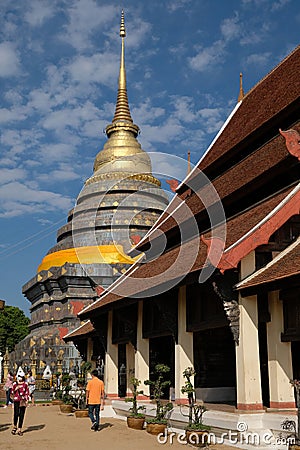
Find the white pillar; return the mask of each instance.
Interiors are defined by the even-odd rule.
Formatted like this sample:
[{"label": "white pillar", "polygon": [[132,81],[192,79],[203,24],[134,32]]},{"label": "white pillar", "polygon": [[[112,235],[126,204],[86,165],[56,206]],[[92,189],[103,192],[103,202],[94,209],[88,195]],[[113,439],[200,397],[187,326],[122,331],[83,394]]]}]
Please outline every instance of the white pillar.
[{"label": "white pillar", "polygon": [[279,291],[274,291],[269,293],[269,310],[271,317],[271,322],[267,323],[268,358],[270,397],[270,408],[275,408],[286,409],[295,408],[294,394],[294,390],[291,385],[289,380],[293,378],[291,347],[291,342],[281,342],[281,334],[283,330],[283,312],[282,303],[279,299]]},{"label": "white pillar", "polygon": [[[240,294],[239,304],[240,302],[240,337],[239,344],[236,348],[236,364],[237,386],[237,409],[246,410],[263,410],[261,387],[261,381],[259,351],[258,326],[257,295],[242,298]],[[241,280],[247,276],[255,271],[255,252],[253,251],[241,261]]]},{"label": "white pillar", "polygon": [[[142,329],[143,307],[143,301],[139,301],[138,306],[137,332],[137,346],[135,354],[135,377],[141,381],[141,384],[138,389],[143,391],[145,398],[149,397],[149,386],[145,385],[144,381],[149,378],[149,339],[143,339],[142,334]],[[142,400],[143,395],[138,397]]]},{"label": "white pillar", "polygon": [[193,362],[193,332],[186,332],[186,286],[182,286],[179,288],[178,301],[178,341],[175,347],[175,399],[176,403],[187,403],[187,395],[181,393],[181,387],[185,384],[185,380],[183,376],[183,372],[186,368],[190,367],[194,367]]},{"label": "white pillar", "polygon": [[108,397],[118,397],[118,346],[113,344],[112,343],[112,317],[113,312],[109,310],[108,317],[107,345],[107,351],[105,357],[105,392]]}]

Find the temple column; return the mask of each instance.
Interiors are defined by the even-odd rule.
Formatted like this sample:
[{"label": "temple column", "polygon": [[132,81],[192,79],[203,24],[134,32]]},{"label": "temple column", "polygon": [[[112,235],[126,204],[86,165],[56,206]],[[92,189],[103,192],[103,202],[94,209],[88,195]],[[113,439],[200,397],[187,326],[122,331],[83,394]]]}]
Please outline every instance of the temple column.
[{"label": "temple column", "polygon": [[283,311],[282,304],[279,299],[279,291],[274,291],[269,293],[269,310],[271,317],[271,322],[267,323],[268,362],[269,372],[270,404],[270,408],[278,408],[282,409],[287,408],[295,408],[294,391],[289,380],[293,378],[291,346],[291,342],[281,342],[281,334],[283,330]]},{"label": "temple column", "polygon": [[188,403],[187,395],[181,393],[181,388],[185,383],[185,379],[183,376],[183,372],[186,368],[190,367],[194,367],[193,360],[193,332],[186,332],[186,286],[182,286],[179,288],[178,299],[178,341],[175,347],[175,403]]},{"label": "temple column", "polygon": [[143,391],[144,395],[137,396],[140,399],[146,399],[150,396],[149,388],[150,387],[144,384],[145,380],[149,379],[149,339],[143,339],[142,334],[143,305],[143,301],[139,301],[138,304],[137,334],[137,343],[135,355],[135,377],[142,382],[138,389]]},{"label": "temple column", "polygon": [[105,391],[107,396],[114,398],[118,397],[118,346],[113,344],[112,343],[112,327],[113,311],[109,311],[108,316],[107,346],[107,349],[105,357]]},{"label": "temple column", "polygon": [[[240,314],[240,338],[239,345],[236,345],[236,364],[237,386],[237,409],[244,410],[263,410],[262,402],[261,383],[259,349],[258,326],[258,320],[257,297],[256,295],[245,297],[239,296]],[[243,279],[255,271],[255,253],[254,251],[241,260],[241,279]]]}]

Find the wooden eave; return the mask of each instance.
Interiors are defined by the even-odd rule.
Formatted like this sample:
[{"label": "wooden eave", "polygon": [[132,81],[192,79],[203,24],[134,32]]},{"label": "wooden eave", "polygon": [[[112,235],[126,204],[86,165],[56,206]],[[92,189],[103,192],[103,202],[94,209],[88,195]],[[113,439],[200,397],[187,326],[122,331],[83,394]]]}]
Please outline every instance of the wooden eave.
[{"label": "wooden eave", "polygon": [[[209,264],[207,260],[207,247],[199,236],[160,255],[157,259],[138,266],[127,275],[125,274],[122,280],[114,287],[113,285],[94,303],[86,308],[78,315],[82,318],[88,318],[98,314],[100,309],[105,308],[105,310],[109,309],[117,302],[123,302],[130,297],[135,301],[153,295],[153,290],[162,285],[167,286],[168,282],[178,281],[185,278],[188,274],[202,270],[205,266]],[[231,219],[227,223],[227,233],[225,253],[233,245],[238,241],[241,240],[249,233],[288,196],[291,192],[293,188],[290,188],[272,197],[237,216]],[[205,234],[205,238],[209,239],[212,236],[210,231]],[[179,252],[182,252],[180,261],[178,264]],[[253,241],[255,244],[255,235],[253,232]],[[195,254],[193,263],[189,258],[192,258]]]},{"label": "wooden eave", "polygon": [[259,290],[259,291],[264,290],[271,291],[277,289],[284,289],[293,286],[300,286],[300,236],[298,239],[278,255],[264,267],[260,269],[237,284],[236,289],[240,291],[243,296],[251,295]]},{"label": "wooden eave", "polygon": [[[278,191],[290,183],[292,183],[299,179],[299,161],[288,152],[286,148],[284,138],[279,134],[263,147],[258,149],[246,158],[219,177],[212,183],[220,198],[227,217],[230,217],[240,212],[242,208],[250,207],[254,203],[269,195],[273,195],[274,189]],[[176,208],[182,200],[178,196],[173,203],[171,208],[167,208],[160,221],[149,233],[142,243],[135,248],[140,251],[145,251],[155,239],[155,232],[159,229],[167,238],[172,240],[171,245],[176,241],[176,236],[180,239],[179,225],[183,224],[186,219],[186,207],[196,218],[198,222],[200,231],[203,232],[209,224],[206,211],[201,199],[207,195],[204,189],[197,193],[193,193],[184,200],[185,205],[178,209]],[[293,128],[300,131],[300,122]]]},{"label": "wooden eave", "polygon": [[92,335],[95,330],[91,322],[88,319],[88,321],[83,324],[82,324],[77,328],[74,330],[70,332],[65,336],[64,335],[63,339],[65,342],[74,341],[87,338],[88,336]]}]

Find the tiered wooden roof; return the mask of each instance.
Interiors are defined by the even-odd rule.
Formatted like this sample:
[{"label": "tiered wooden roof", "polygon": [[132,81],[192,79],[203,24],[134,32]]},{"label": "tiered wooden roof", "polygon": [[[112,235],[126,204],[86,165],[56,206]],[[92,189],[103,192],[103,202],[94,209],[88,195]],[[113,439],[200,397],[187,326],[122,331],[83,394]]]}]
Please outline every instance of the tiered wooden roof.
[{"label": "tiered wooden roof", "polygon": [[[145,264],[137,263],[115,283],[95,302],[80,313],[80,317],[86,318],[91,314],[98,314],[100,309],[133,296],[139,298],[148,295],[160,285],[168,285],[169,280],[180,280],[189,272],[199,271],[207,263],[207,248],[200,237],[209,238],[211,234],[211,226],[207,211],[213,212],[220,199],[226,217],[227,235],[225,245],[225,251],[256,230],[268,215],[274,213],[297,186],[299,181],[299,161],[287,150],[284,138],[280,135],[279,130],[292,128],[300,132],[300,76],[300,46],[293,52],[252,89],[239,104],[225,126],[197,166],[188,176],[179,188],[174,198],[156,224],[134,249],[145,252]],[[162,234],[167,237],[167,245],[161,255],[154,259],[156,249],[160,248]],[[189,233],[189,227],[196,218],[198,230]],[[186,233],[186,240],[182,244],[180,235],[183,228]],[[188,261],[192,252],[195,256],[194,262]],[[295,197],[293,207],[297,210],[295,203],[299,201],[299,197]],[[181,255],[180,263],[176,263],[180,251]],[[218,229],[217,224],[214,231]]]},{"label": "tiered wooden roof", "polygon": [[300,275],[300,236],[296,241],[278,255],[268,264],[250,276],[246,278],[236,286],[237,289],[248,294],[255,291],[258,285],[260,289],[266,288],[270,290],[275,290],[279,283],[285,282],[291,284],[293,278]]},{"label": "tiered wooden roof", "polygon": [[76,339],[80,339],[80,337],[85,337],[95,331],[95,330],[90,320],[88,320],[82,324],[77,328],[73,330],[64,336],[63,337],[64,341],[69,342],[67,341],[72,341]]}]

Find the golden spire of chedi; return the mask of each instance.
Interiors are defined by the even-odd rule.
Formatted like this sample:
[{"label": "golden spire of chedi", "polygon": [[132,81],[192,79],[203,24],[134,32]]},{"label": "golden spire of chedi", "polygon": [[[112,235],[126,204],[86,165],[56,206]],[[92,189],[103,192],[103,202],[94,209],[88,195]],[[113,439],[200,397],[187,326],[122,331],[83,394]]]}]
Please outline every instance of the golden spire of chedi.
[{"label": "golden spire of chedi", "polygon": [[[149,156],[144,151],[137,139],[139,132],[139,127],[133,123],[130,111],[127,93],[127,89],[125,63],[125,39],[126,35],[124,15],[124,11],[122,11],[120,28],[121,46],[121,52],[120,63],[117,98],[115,112],[112,123],[107,126],[105,130],[108,139],[103,148],[96,157],[94,165],[94,175],[86,183],[90,183],[99,179],[100,173],[120,173],[120,172],[133,174],[138,173],[151,174],[152,170]],[[158,179],[154,182],[158,185]]]}]

